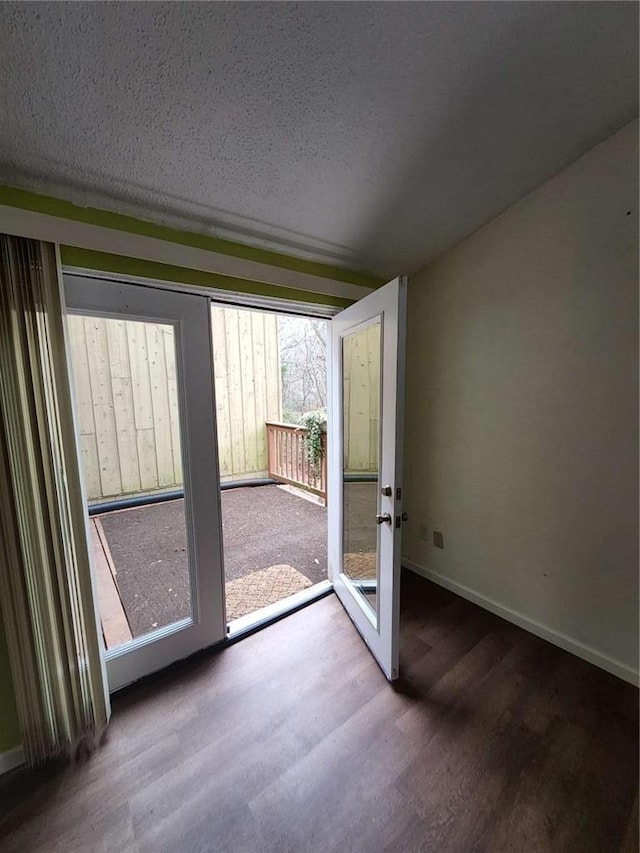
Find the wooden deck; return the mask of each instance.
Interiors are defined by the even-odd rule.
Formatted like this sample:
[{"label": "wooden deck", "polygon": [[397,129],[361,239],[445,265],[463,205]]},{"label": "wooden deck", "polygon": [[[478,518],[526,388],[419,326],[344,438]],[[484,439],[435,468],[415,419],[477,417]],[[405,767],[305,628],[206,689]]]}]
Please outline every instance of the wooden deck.
[{"label": "wooden deck", "polygon": [[99,609],[104,640],[107,649],[111,649],[131,640],[133,636],[122,603],[116,579],[116,571],[102,525],[98,517],[91,517],[89,521]]}]

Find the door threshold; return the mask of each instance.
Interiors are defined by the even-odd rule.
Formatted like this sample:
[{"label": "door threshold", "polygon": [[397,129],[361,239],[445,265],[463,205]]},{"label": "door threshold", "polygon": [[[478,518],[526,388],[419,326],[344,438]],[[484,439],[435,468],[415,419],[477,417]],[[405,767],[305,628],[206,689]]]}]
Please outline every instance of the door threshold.
[{"label": "door threshold", "polygon": [[252,613],[229,622],[227,637],[212,645],[196,651],[184,658],[178,659],[167,666],[151,672],[125,685],[120,686],[110,691],[111,696],[122,696],[141,685],[150,683],[155,679],[163,677],[170,671],[179,669],[187,663],[216,652],[234,643],[327,596],[333,591],[332,581],[325,580],[271,605],[259,609]]},{"label": "door threshold", "polygon": [[333,584],[328,580],[324,580],[286,598],[229,622],[227,630],[227,643],[233,643],[285,617],[330,594],[333,590]]}]

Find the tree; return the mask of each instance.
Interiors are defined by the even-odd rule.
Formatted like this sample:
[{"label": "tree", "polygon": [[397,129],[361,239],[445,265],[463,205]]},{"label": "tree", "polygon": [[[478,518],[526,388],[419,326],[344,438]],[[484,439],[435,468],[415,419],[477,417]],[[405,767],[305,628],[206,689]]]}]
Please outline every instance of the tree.
[{"label": "tree", "polygon": [[320,319],[286,316],[278,316],[278,326],[282,387],[282,411],[284,420],[293,423],[300,423],[303,415],[309,411],[326,409],[327,398],[326,375],[326,358],[327,322]]}]

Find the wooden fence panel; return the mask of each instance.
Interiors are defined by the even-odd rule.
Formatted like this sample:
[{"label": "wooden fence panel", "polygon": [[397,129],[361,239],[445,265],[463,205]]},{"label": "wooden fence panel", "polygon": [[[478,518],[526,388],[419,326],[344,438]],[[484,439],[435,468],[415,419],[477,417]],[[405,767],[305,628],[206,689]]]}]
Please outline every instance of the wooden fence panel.
[{"label": "wooden fence panel", "polygon": [[227,357],[225,316],[222,310],[213,309],[211,313],[213,354],[216,398],[216,413],[218,436],[218,458],[220,470],[227,472],[233,470],[233,457],[231,441],[231,417],[228,380],[229,372]]},{"label": "wooden fence panel", "polygon": [[[223,310],[225,323],[225,347],[227,362],[227,373],[224,380],[228,397],[229,417],[229,434],[218,432],[218,442],[220,446],[228,442],[231,449],[231,465],[224,473],[244,471],[245,461],[244,425],[243,406],[243,392],[241,374],[241,357],[239,341],[239,311],[212,308],[212,313],[216,310]],[[216,390],[220,384],[216,382]]]},{"label": "wooden fence panel", "polygon": [[[253,346],[251,323],[251,311],[240,311],[238,321],[238,336],[237,341],[227,340],[228,349],[233,347],[235,343],[239,348],[240,378],[242,392],[240,403],[243,437],[244,435],[244,471],[251,471],[257,459],[255,384],[254,379]],[[262,424],[260,428],[265,428]]]},{"label": "wooden fence panel", "polygon": [[128,493],[137,492],[140,488],[140,472],[138,462],[138,451],[134,423],[134,406],[126,327],[124,321],[112,320],[106,327],[109,356],[117,442],[120,465],[121,484],[120,491]]},{"label": "wooden fence panel", "polygon": [[374,324],[357,333],[345,337],[343,341],[343,398],[345,431],[344,438],[344,459],[345,469],[349,472],[374,472],[378,469],[380,401],[380,325]]},{"label": "wooden fence panel", "polygon": [[84,322],[89,361],[89,372],[99,467],[99,472],[102,494],[115,494],[121,489],[120,466],[117,445],[116,428],[105,321],[93,318],[85,318]]},{"label": "wooden fence panel", "polygon": [[146,324],[146,333],[155,442],[155,448],[158,476],[158,487],[163,488],[168,488],[175,485],[175,475],[173,462],[173,451],[170,421],[170,412],[166,366],[165,346],[173,348],[174,344],[173,330],[166,341],[163,332],[164,327],[156,324]]},{"label": "wooden fence panel", "polygon": [[251,324],[252,358],[253,383],[255,389],[258,393],[254,393],[255,417],[255,458],[262,460],[267,458],[266,430],[264,426],[268,418],[267,394],[259,393],[259,389],[266,387],[265,317],[265,315],[255,312],[250,312]]},{"label": "wooden fence panel", "polygon": [[267,453],[266,420],[279,418],[281,413],[281,386],[277,323],[277,317],[272,314],[218,306],[211,307],[220,475],[223,481],[267,475]]},{"label": "wooden fence panel", "polygon": [[[182,482],[177,380],[173,328],[168,325],[71,315],[68,319],[69,337],[86,490],[90,501],[100,501],[125,495],[179,488]],[[266,421],[281,417],[281,395],[277,321],[276,315],[215,306],[211,310],[220,472],[223,481],[266,475],[268,465],[267,454]]]}]

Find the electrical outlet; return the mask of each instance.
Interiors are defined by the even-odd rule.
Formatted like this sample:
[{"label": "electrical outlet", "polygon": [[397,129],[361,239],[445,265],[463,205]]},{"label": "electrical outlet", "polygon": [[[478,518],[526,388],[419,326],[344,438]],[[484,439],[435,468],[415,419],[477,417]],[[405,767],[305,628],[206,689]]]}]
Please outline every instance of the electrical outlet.
[{"label": "electrical outlet", "polygon": [[434,529],[433,534],[433,543],[436,548],[444,549],[444,540],[442,532]]},{"label": "electrical outlet", "polygon": [[419,539],[428,542],[429,540],[429,533],[427,525],[423,524],[420,524],[418,533]]}]

